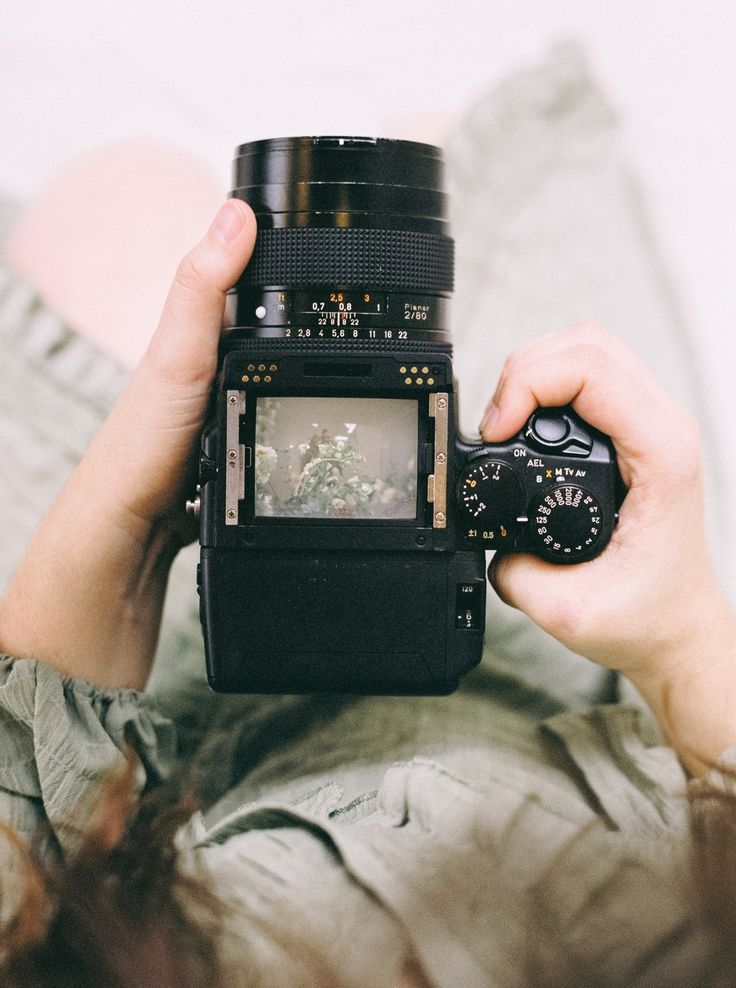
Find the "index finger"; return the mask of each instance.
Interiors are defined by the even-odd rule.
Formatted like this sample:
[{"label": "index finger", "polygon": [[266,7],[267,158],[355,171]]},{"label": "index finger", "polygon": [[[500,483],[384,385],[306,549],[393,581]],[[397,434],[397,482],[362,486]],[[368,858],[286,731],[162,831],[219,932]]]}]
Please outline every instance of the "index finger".
[{"label": "index finger", "polygon": [[516,358],[512,357],[506,364],[488,412],[481,426],[482,437],[487,442],[499,442],[519,431],[531,413],[539,406],[554,407],[571,404],[585,421],[612,438],[620,457],[626,460],[656,456],[689,431],[694,421],[658,384],[638,357],[618,340],[598,330],[586,337],[584,333],[566,332],[544,340],[536,350],[534,344]]}]

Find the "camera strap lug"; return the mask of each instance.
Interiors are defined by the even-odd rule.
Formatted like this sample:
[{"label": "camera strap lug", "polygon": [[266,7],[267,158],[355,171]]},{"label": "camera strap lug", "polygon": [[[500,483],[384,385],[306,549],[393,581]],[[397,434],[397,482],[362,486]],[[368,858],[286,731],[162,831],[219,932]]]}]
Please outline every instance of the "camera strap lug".
[{"label": "camera strap lug", "polygon": [[433,504],[433,527],[437,529],[445,529],[447,522],[447,478],[448,456],[449,408],[449,395],[445,393],[430,393],[429,398],[429,414],[435,421],[434,462],[433,473],[428,476],[427,483],[427,501]]},{"label": "camera strap lug", "polygon": [[245,392],[241,390],[227,390],[226,395],[225,463],[225,526],[237,525],[239,517],[239,502],[245,498],[245,446],[240,443],[240,418],[245,412]]}]

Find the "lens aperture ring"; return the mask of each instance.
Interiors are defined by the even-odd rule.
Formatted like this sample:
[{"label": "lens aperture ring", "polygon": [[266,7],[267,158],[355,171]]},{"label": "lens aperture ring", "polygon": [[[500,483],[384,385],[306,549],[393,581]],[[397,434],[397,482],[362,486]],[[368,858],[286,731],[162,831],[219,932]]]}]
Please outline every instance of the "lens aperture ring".
[{"label": "lens aperture ring", "polygon": [[452,293],[454,278],[454,245],[452,239],[445,236],[406,230],[319,227],[263,229],[259,231],[253,256],[239,283],[241,287],[289,286],[294,288],[308,286],[370,287],[392,290],[425,292],[439,294]]}]

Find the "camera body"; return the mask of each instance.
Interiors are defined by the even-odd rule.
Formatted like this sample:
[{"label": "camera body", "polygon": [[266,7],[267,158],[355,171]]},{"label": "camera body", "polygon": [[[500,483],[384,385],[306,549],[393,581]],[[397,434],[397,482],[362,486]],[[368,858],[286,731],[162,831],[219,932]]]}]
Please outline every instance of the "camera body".
[{"label": "camera body", "polygon": [[485,550],[531,552],[553,562],[576,563],[595,557],[609,541],[616,519],[618,481],[611,441],[581,421],[570,408],[536,410],[519,434],[499,446],[466,441],[457,430],[457,394],[445,325],[453,259],[442,216],[428,216],[427,202],[442,213],[438,150],[425,145],[357,138],[302,138],[243,145],[236,161],[236,192],[256,206],[260,232],[253,261],[230,296],[219,373],[201,446],[199,494],[192,506],[201,521],[198,581],[209,683],[217,691],[301,693],[316,692],[442,694],[455,690],[461,675],[480,662],[485,621]]}]

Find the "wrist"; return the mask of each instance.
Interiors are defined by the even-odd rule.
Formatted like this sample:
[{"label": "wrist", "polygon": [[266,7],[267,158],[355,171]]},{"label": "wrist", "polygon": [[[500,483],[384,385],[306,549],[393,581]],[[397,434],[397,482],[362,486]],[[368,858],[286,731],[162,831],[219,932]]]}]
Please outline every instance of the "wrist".
[{"label": "wrist", "polygon": [[657,654],[638,670],[626,673],[655,715],[667,739],[676,751],[687,770],[696,776],[707,771],[727,748],[736,744],[736,619],[722,594],[716,589],[705,606],[699,609],[694,619],[677,635],[667,639]]},{"label": "wrist", "polygon": [[176,550],[169,532],[152,524],[143,542],[99,514],[80,519],[78,511],[67,511],[68,497],[64,493],[41,525],[0,606],[0,648],[19,658],[38,658],[68,676],[83,678],[100,686],[143,688],[148,679],[156,646],[169,567]]}]

